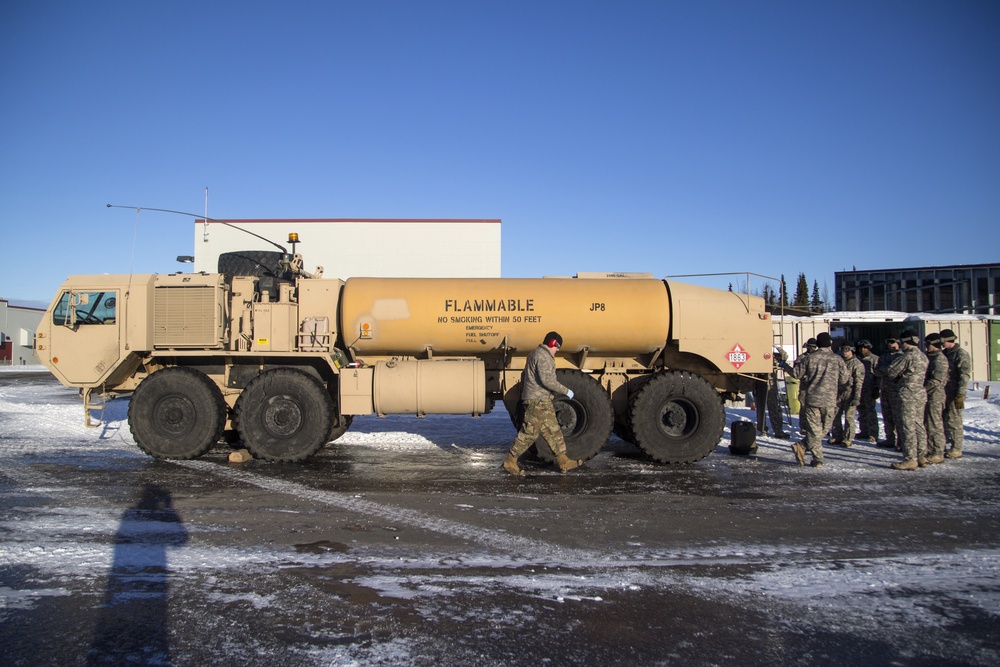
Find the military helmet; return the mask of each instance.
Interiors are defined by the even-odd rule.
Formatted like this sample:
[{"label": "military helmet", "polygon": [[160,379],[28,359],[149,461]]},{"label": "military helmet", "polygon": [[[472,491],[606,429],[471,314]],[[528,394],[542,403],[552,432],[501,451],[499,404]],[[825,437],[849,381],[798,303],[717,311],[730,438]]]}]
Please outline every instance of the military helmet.
[{"label": "military helmet", "polygon": [[866,339],[863,339],[857,342],[857,348],[866,348],[870,350],[873,348],[871,342]]}]

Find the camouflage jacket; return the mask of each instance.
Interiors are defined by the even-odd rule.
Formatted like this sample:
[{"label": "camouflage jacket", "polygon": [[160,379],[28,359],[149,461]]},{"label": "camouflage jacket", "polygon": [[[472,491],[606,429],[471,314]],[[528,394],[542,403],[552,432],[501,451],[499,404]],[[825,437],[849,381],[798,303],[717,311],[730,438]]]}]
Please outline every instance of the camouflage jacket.
[{"label": "camouflage jacket", "polygon": [[889,376],[894,382],[898,393],[901,397],[910,396],[925,396],[924,383],[927,371],[928,363],[927,357],[919,348],[909,347],[893,360],[887,370]]},{"label": "camouflage jacket", "polygon": [[875,374],[880,380],[880,386],[882,393],[894,394],[896,390],[896,384],[893,378],[889,374],[889,369],[893,361],[902,356],[902,351],[891,352],[893,351],[887,351],[880,356],[874,370]]},{"label": "camouflage jacket", "polygon": [[554,358],[543,345],[539,346],[529,354],[522,375],[521,402],[543,399],[552,399],[555,394],[567,394],[569,389],[557,380]]},{"label": "camouflage jacket", "polygon": [[855,356],[848,360],[844,360],[847,371],[847,384],[842,393],[840,402],[849,405],[857,406],[860,402],[866,373],[865,366],[860,359]]},{"label": "camouflage jacket", "polygon": [[811,407],[823,407],[835,410],[837,402],[842,390],[848,385],[848,371],[843,359],[828,348],[821,348],[805,356],[796,370],[797,376],[800,381],[801,390],[805,395],[802,404]]},{"label": "camouflage jacket", "polygon": [[862,388],[862,395],[871,397],[878,386],[878,382],[875,373],[877,367],[878,359],[874,354],[870,353],[866,356],[860,355],[855,356],[864,366],[865,373]]},{"label": "camouflage jacket", "polygon": [[961,346],[957,345],[949,350],[945,348],[944,353],[949,361],[950,373],[946,388],[946,393],[950,400],[958,396],[965,397],[968,384],[971,379],[971,358],[968,352]]},{"label": "camouflage jacket", "polygon": [[950,366],[947,358],[944,353],[940,351],[928,353],[928,366],[924,383],[924,387],[927,393],[928,397],[940,396],[943,401],[945,387],[948,382],[950,374]]},{"label": "camouflage jacket", "polygon": [[790,374],[796,378],[801,378],[802,366],[808,357],[813,352],[803,352],[797,356],[793,364]]}]

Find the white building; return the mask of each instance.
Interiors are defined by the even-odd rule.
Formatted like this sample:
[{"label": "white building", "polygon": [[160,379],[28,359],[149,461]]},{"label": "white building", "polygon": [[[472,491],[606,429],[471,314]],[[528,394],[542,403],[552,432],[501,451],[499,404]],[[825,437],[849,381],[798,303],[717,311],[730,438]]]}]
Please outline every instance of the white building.
[{"label": "white building", "polygon": [[13,304],[7,300],[0,298],[0,365],[32,365],[40,363],[34,351],[34,336],[45,310]]},{"label": "white building", "polygon": [[218,258],[221,253],[243,250],[277,251],[275,243],[291,251],[288,235],[293,232],[298,234],[300,241],[295,250],[304,256],[304,269],[313,273],[318,265],[324,267],[323,278],[377,277],[500,277],[501,221],[497,219],[385,219],[227,220],[207,221],[200,219],[194,224],[194,272],[213,272],[218,271]]}]

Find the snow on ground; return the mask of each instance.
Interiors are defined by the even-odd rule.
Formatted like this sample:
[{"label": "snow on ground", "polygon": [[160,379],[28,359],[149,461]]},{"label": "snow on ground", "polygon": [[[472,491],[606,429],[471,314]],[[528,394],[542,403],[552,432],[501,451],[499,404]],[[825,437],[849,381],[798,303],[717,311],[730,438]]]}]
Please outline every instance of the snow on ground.
[{"label": "snow on ground", "polygon": [[[312,489],[286,480],[245,476],[239,481],[369,515],[381,515],[470,541],[470,547],[460,557],[462,566],[515,567],[528,562],[563,564],[592,569],[585,576],[555,572],[505,576],[503,585],[551,600],[599,604],[608,592],[679,585],[703,595],[807,606],[814,615],[813,623],[865,625],[878,610],[878,622],[913,627],[936,623],[948,610],[919,604],[896,592],[916,590],[1000,618],[1000,552],[991,549],[909,554],[811,563],[804,567],[789,567],[801,554],[796,546],[719,543],[669,551],[647,549],[641,542],[626,544],[616,558],[583,549],[553,549],[551,544],[437,518],[337,492]],[[83,488],[70,489],[45,473],[16,464],[21,457],[44,453],[75,457],[79,465],[87,465],[87,453],[99,453],[104,465],[117,459],[125,466],[144,455],[136,448],[126,425],[126,401],[110,403],[101,428],[86,429],[82,405],[75,391],[52,384],[0,384],[0,468],[18,487],[6,493],[27,497],[42,495],[73,498],[78,502],[24,511],[1,523],[0,568],[28,566],[58,578],[104,577],[112,563],[113,548],[108,539],[121,530],[121,510]],[[514,432],[503,408],[481,418],[358,418],[340,444],[390,451],[454,448],[471,464],[494,467]],[[409,560],[374,550],[366,556],[375,574],[354,580],[393,599],[447,598],[460,582],[465,591],[488,590],[497,583],[489,577],[433,574],[450,567],[456,555],[424,553]],[[212,569],[242,567],[264,571],[296,564],[332,564],[358,560],[358,554],[310,553],[263,547],[222,553],[210,546],[191,543],[170,552],[171,576],[211,575]],[[918,474],[949,475],[973,485],[981,474],[995,475],[1000,463],[1000,384],[993,384],[989,400],[982,400],[983,385],[970,391],[965,411],[966,451],[988,456],[968,456],[958,465],[936,466]],[[899,474],[855,449],[829,448],[827,458],[835,461],[819,474],[839,477],[844,484],[878,493],[883,481]],[[725,578],[682,574],[657,566],[694,560],[704,563],[754,562],[762,565],[741,578]],[[758,460],[713,454],[708,465],[737,467],[793,460],[787,442],[763,437]],[[0,612],[27,608],[44,596],[69,595],[69,591],[56,587],[21,590],[0,586]],[[239,598],[259,609],[276,603],[270,595],[249,594]],[[748,408],[728,408],[728,421],[756,418]],[[42,367],[6,367],[0,373],[13,377]],[[785,466],[781,475],[807,475],[819,472]],[[406,647],[391,641],[381,648],[386,656]],[[185,524],[186,531],[223,530],[212,526]],[[934,498],[909,497],[886,502],[935,502]],[[241,472],[217,466],[219,475],[240,478]],[[178,462],[193,469],[207,468],[207,462]],[[218,593],[220,601],[232,601],[230,593]],[[155,529],[146,521],[141,530]]]}]

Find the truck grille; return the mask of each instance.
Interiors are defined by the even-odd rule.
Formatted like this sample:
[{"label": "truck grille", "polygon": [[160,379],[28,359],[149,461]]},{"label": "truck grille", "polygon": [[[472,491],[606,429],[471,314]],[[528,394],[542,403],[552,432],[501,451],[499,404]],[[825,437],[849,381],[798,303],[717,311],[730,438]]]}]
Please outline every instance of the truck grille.
[{"label": "truck grille", "polygon": [[194,286],[190,287],[157,287],[154,291],[154,348],[222,348],[222,303],[219,297],[219,290],[212,286]]}]

